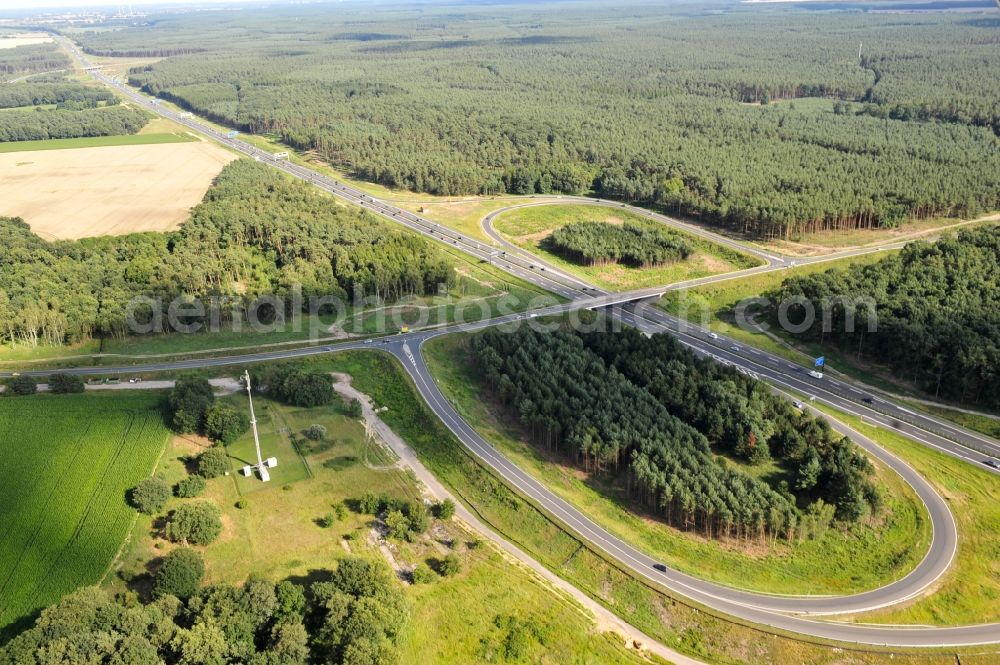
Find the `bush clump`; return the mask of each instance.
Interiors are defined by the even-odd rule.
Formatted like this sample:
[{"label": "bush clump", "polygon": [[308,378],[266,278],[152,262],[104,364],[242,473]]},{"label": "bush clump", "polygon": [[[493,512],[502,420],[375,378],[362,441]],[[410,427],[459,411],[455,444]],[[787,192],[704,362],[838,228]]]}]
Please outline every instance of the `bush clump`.
[{"label": "bush clump", "polygon": [[327,429],[323,425],[317,424],[313,424],[306,430],[305,434],[306,438],[312,441],[321,441],[325,439],[327,435]]},{"label": "bush clump", "polygon": [[205,572],[205,566],[202,556],[196,551],[190,548],[183,547],[174,550],[165,557],[161,566],[154,576],[152,593],[155,598],[161,598],[165,596],[174,596],[183,600],[192,596],[198,591]]},{"label": "bush clump", "polygon": [[171,495],[170,486],[160,477],[151,477],[142,481],[128,492],[130,503],[138,510],[143,513],[152,515],[162,510]]},{"label": "bush clump", "polygon": [[212,387],[206,379],[199,377],[183,377],[177,381],[171,392],[168,400],[171,416],[171,424],[176,431],[183,433],[197,433],[203,430],[206,414],[214,403],[215,399]]},{"label": "bush clump", "polygon": [[48,380],[48,385],[51,392],[57,394],[82,393],[85,389],[85,384],[80,376],[62,373],[50,376]]},{"label": "bush clump", "polygon": [[177,497],[184,498],[191,498],[199,496],[205,490],[206,484],[205,478],[200,475],[190,475],[179,481],[174,488],[174,492]]},{"label": "bush clump", "polygon": [[222,530],[221,512],[217,505],[208,500],[198,500],[180,506],[172,515],[166,527],[166,535],[171,541],[201,545],[208,545],[216,540]]},{"label": "bush clump", "polygon": [[249,416],[245,413],[228,404],[215,404],[208,409],[205,414],[204,431],[206,436],[214,441],[227,445],[235,441],[249,430],[250,426]]},{"label": "bush clump", "polygon": [[198,474],[209,479],[225,475],[230,469],[229,457],[224,448],[218,447],[214,447],[207,450],[197,457],[197,462]]},{"label": "bush clump", "polygon": [[22,376],[13,377],[7,384],[9,393],[19,396],[31,395],[37,393],[37,383],[35,379],[29,376]]},{"label": "bush clump", "polygon": [[430,568],[421,564],[414,568],[411,574],[412,582],[415,584],[427,584],[432,583],[435,579],[435,574]]},{"label": "bush clump", "polygon": [[332,404],[336,396],[332,388],[332,378],[327,374],[317,370],[303,368],[292,365],[278,365],[261,368],[253,377],[253,384],[273,398],[289,405],[303,407],[313,407]]},{"label": "bush clump", "polygon": [[444,501],[435,504],[433,511],[436,518],[442,520],[449,520],[454,516],[456,509],[454,501],[447,497]]},{"label": "bush clump", "polygon": [[437,562],[437,572],[443,577],[451,577],[458,574],[461,570],[461,562],[457,554],[451,553],[446,556]]}]

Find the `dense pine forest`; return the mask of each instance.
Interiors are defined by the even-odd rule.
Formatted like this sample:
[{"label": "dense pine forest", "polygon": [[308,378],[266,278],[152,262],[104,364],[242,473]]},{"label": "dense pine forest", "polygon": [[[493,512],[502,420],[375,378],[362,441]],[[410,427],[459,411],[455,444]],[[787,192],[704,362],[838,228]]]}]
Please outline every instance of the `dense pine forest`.
[{"label": "dense pine forest", "polygon": [[814,229],[891,227],[911,218],[976,215],[1000,207],[1000,40],[994,19],[959,14],[901,15],[822,13],[763,6],[631,5],[609,13],[593,5],[542,4],[524,21],[489,7],[399,9],[373,18],[354,9],[285,8],[259,13],[162,17],[148,26],[85,34],[80,40],[91,54],[171,56],[130,73],[131,83],[243,132],[270,133],[367,179],[393,186],[443,194],[480,193],[585,192],[659,206],[759,235],[791,237]]},{"label": "dense pine forest", "polygon": [[[882,501],[870,478],[873,468],[856,445],[832,431],[827,423],[796,410],[790,403],[771,394],[764,384],[712,361],[696,357],[668,335],[645,336],[631,329],[620,333],[542,333],[523,328],[511,335],[491,329],[473,338],[473,354],[487,384],[511,415],[530,431],[538,444],[566,455],[588,471],[618,479],[637,500],[675,526],[717,536],[745,539],[807,535],[811,521],[824,512],[824,505],[832,506],[837,518],[851,523],[878,510]],[[753,466],[774,459],[788,476],[769,485],[715,455],[724,455]]]},{"label": "dense pine forest", "polygon": [[57,105],[61,108],[75,109],[92,108],[117,104],[118,100],[113,93],[104,88],[85,86],[58,78],[50,78],[40,79],[36,77],[29,82],[15,83],[0,87],[0,108],[9,108],[45,105]]},{"label": "dense pine forest", "polygon": [[23,141],[100,136],[113,136],[135,134],[149,122],[150,116],[144,111],[123,106],[78,110],[59,109],[49,110],[37,110],[33,112],[16,112],[0,113],[0,142]]},{"label": "dense pine forest", "polygon": [[0,76],[7,78],[12,78],[16,75],[23,75],[54,71],[67,68],[71,65],[69,58],[59,48],[55,43],[23,45],[7,49],[0,49]]},{"label": "dense pine forest", "polygon": [[135,134],[149,122],[149,115],[142,111],[118,105],[119,100],[113,93],[102,87],[85,86],[68,80],[58,74],[35,76],[29,80],[0,86],[0,109],[12,109],[12,112],[0,112],[0,142],[7,142]]},{"label": "dense pine forest", "polygon": [[[901,378],[914,383],[933,395],[1000,410],[1000,226],[984,226],[930,243],[920,242],[907,245],[901,252],[874,264],[787,279],[777,291],[766,294],[771,303],[781,303],[785,298],[804,297],[821,313],[825,299],[833,302],[828,331],[824,332],[823,318],[817,314],[814,324],[800,335],[811,342],[834,344],[853,357],[889,366]],[[803,322],[804,308],[794,305],[788,315],[793,324]],[[853,314],[854,332],[847,331],[846,319]],[[851,298],[867,298],[856,306],[850,306]],[[869,333],[869,319],[873,318],[878,328]],[[776,322],[777,310],[772,306],[769,316]]]},{"label": "dense pine forest", "polygon": [[688,258],[693,251],[690,245],[679,235],[666,230],[628,223],[618,226],[600,222],[576,222],[558,229],[544,240],[545,245],[554,252],[565,256],[571,260],[589,265],[597,265],[611,263],[622,263],[632,266],[646,268],[659,266]]},{"label": "dense pine forest", "polygon": [[301,285],[303,297],[333,295],[345,300],[372,295],[391,301],[406,295],[427,293],[454,281],[455,269],[440,251],[422,239],[392,227],[359,210],[337,206],[305,184],[289,180],[267,166],[248,160],[239,160],[228,165],[180,230],[169,234],[147,233],[49,243],[33,234],[22,220],[0,218],[0,342],[12,344],[57,344],[82,340],[92,336],[125,336],[126,306],[136,296],[162,297],[164,309],[175,296],[205,299],[214,296],[229,298],[222,316],[242,317],[261,294],[288,295],[292,285]]}]

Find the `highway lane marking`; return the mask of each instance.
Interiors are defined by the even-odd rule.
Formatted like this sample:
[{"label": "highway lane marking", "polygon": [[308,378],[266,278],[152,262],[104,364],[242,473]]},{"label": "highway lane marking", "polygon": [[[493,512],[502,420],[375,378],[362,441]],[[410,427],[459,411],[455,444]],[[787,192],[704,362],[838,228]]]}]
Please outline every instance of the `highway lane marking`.
[{"label": "highway lane marking", "polygon": [[238,363],[240,360],[237,360]]},{"label": "highway lane marking", "polygon": [[[822,634],[835,639],[844,639],[843,630],[850,632],[850,626],[843,624],[820,622],[776,613],[757,604],[728,599],[692,586],[685,581],[665,574],[651,575],[648,571],[650,558],[611,536],[606,538],[602,529],[573,508],[569,514],[562,507],[565,502],[553,495],[537,481],[508,460],[482,439],[453,409],[433,383],[428,384],[422,375],[427,369],[423,364],[421,370],[413,378],[423,385],[428,392],[421,391],[430,406],[460,440],[517,487],[591,542],[626,563],[643,577],[661,583],[666,580],[684,588],[687,592],[668,586],[698,602],[707,597],[729,606],[763,613],[769,618],[762,620],[749,615],[749,620],[796,632],[817,635],[816,629],[811,633],[802,630],[798,623],[805,622],[820,627]],[[672,569],[674,573],[686,577],[690,577]],[[866,642],[867,636],[859,641],[868,643],[878,642]],[[739,612],[727,611],[740,617]],[[708,586],[718,586],[708,582]],[[725,608],[715,608],[726,612]]]},{"label": "highway lane marking", "polygon": [[[461,421],[462,429],[467,432],[471,432],[470,437],[476,440],[477,445],[486,445],[491,452],[489,456],[491,461],[491,466],[502,472],[506,470],[510,476],[523,479],[527,478],[535,492],[532,496],[541,502],[543,498],[547,500],[547,506],[551,511],[551,504],[555,505],[560,509],[557,514],[563,519],[567,519],[566,509],[560,504],[565,504],[569,509],[578,512],[578,509],[574,508],[552,493],[531,476],[512,463],[505,457],[501,455],[480,436],[476,431],[457,415],[446,400],[442,402],[444,399],[437,387],[433,386],[430,391],[435,397],[435,401],[446,406],[439,406],[448,416],[451,420],[457,418]],[[585,524],[589,532],[600,537],[602,542],[607,544],[607,538],[602,534],[606,534],[614,538],[601,527],[595,524],[587,518],[578,513],[578,515],[568,515],[574,519],[566,522],[572,525],[580,525],[580,518],[586,520]],[[934,551],[934,542],[940,542],[932,538],[932,542],[929,546],[928,552],[921,564],[916,567],[912,573],[886,587],[866,593],[856,595],[860,597],[869,594],[883,592],[885,588],[890,588],[895,585],[898,586],[914,575],[920,572],[920,567]],[[836,611],[826,610],[819,612],[813,611],[812,614],[841,614],[847,612],[854,612],[865,611],[869,608],[867,607],[853,607],[849,609]],[[801,608],[798,610],[786,610],[772,606],[762,605],[759,601],[752,603],[741,603],[753,607],[770,611],[802,611]],[[938,505],[947,513],[947,507],[928,484],[923,486],[932,496],[938,499]],[[934,513],[918,488],[914,487],[914,490],[921,498],[924,502],[929,514],[933,517]],[[747,596],[759,596],[759,594],[743,590],[733,590],[737,593]],[[870,608],[875,609],[886,606],[886,604],[894,604],[902,601],[887,601]],[[914,473],[919,482],[927,483],[907,465],[903,465],[912,473]],[[810,598],[799,596],[782,596],[783,599],[789,598],[800,601],[804,598]],[[674,573],[682,575],[690,579],[694,579],[700,583],[701,581],[691,577],[684,573],[671,569]],[[896,460],[896,457],[890,455],[891,460],[882,459],[893,469],[892,460]],[[616,551],[621,551],[621,541],[612,543]],[[422,360],[420,371],[430,374]],[[730,599],[720,597],[714,594],[713,597],[731,602],[735,602]],[[940,572],[932,578],[928,584],[932,583],[940,576]],[[918,594],[926,587],[922,587],[913,594]],[[699,593],[709,593],[700,588]],[[645,556],[636,550],[631,550],[636,553]],[[439,413],[439,417],[444,419],[444,415]],[[904,474],[899,474],[904,476],[904,480],[911,482],[906,479]],[[634,558],[633,554],[628,555]],[[626,555],[630,552],[625,551]],[[717,585],[708,584],[718,587]],[[899,469],[895,470],[899,473]]]}]

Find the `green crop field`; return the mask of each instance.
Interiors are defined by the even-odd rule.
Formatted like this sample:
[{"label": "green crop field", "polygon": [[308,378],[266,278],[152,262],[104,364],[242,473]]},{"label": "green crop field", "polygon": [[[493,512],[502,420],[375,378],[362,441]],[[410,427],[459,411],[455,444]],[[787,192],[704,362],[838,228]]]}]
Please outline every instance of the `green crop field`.
[{"label": "green crop field", "polygon": [[192,135],[179,133],[157,133],[155,134],[145,134],[123,135],[25,141],[19,141],[0,143],[0,153],[31,151],[69,149],[95,147],[139,145],[189,142],[199,140]]},{"label": "green crop field", "polygon": [[0,402],[0,531],[0,631],[77,587],[98,582],[116,554],[133,523],[134,511],[126,503],[126,490],[151,473],[163,449],[168,433],[163,423],[159,395],[97,395],[5,397]]}]

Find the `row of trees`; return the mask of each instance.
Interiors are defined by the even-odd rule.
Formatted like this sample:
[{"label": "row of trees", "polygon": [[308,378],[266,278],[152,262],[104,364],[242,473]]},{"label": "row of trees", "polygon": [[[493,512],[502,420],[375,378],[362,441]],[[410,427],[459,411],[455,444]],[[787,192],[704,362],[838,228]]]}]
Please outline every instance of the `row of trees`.
[{"label": "row of trees", "polygon": [[0,142],[5,142],[135,134],[149,122],[149,115],[143,111],[122,106],[79,110],[61,109],[39,111],[32,113],[20,112],[0,113]]},{"label": "row of trees", "polygon": [[226,166],[187,223],[173,234],[148,233],[49,243],[32,234],[28,225],[18,219],[0,219],[0,343],[32,345],[70,343],[94,336],[125,337],[130,300],[141,296],[155,299],[153,303],[134,308],[135,318],[155,332],[167,328],[169,303],[179,295],[204,302],[206,313],[212,310],[210,299],[218,298],[219,322],[246,321],[251,309],[266,323],[286,312],[275,312],[272,305],[260,306],[259,297],[270,294],[285,298],[288,310],[293,306],[293,288],[300,287],[305,309],[310,296],[334,296],[344,301],[376,295],[390,302],[404,296],[437,292],[438,285],[455,283],[455,272],[451,260],[431,243],[392,227],[361,211],[334,205],[305,184],[291,182],[263,164],[240,159]]},{"label": "row of trees", "polygon": [[17,83],[0,87],[0,108],[10,108],[56,104],[74,108],[92,108],[102,105],[114,105],[118,103],[117,97],[107,89],[87,86],[64,80],[32,81]]},{"label": "row of trees", "polygon": [[[54,394],[84,393],[85,386],[81,377],[77,375],[58,373],[49,376],[46,381],[50,392]],[[20,375],[12,378],[6,382],[6,394],[18,396],[33,395],[38,391],[39,383],[34,377],[26,375]]]},{"label": "row of trees", "polygon": [[[354,12],[322,17],[307,9],[279,10],[238,17],[175,18],[147,27],[91,34],[83,39],[95,51],[205,46],[213,34],[234,33],[224,50],[172,57],[129,73],[131,82],[217,121],[248,132],[273,132],[294,147],[312,151],[361,177],[394,186],[442,194],[584,192],[662,206],[757,235],[792,237],[812,230],[890,227],[912,218],[973,215],[998,207],[1000,160],[993,131],[1000,95],[996,41],[989,29],[963,17],[931,14],[893,22],[884,17],[801,13],[700,16],[672,6],[635,5],[623,24],[589,8],[540,7],[537,27],[525,28],[493,8],[477,8],[474,20],[429,12],[417,19],[388,12],[373,25],[383,39],[315,39],[316,34],[345,34]],[[860,105],[864,113],[844,113],[844,100]],[[790,101],[802,97],[825,97],[826,103]],[[859,62],[857,42],[866,46]]]},{"label": "row of trees", "polygon": [[571,223],[553,232],[544,242],[547,247],[577,262],[593,265],[612,263],[622,263],[636,267],[649,268],[687,259],[693,251],[689,243],[677,234],[662,229],[631,223],[620,226],[599,222],[585,222]]},{"label": "row of trees", "polygon": [[766,314],[776,324],[781,302],[793,302],[787,313],[792,324],[811,323],[798,336],[811,342],[832,344],[859,359],[889,366],[898,376],[935,395],[1000,410],[1000,226],[990,225],[948,236],[933,243],[922,242],[910,243],[899,253],[873,264],[790,278],[777,289],[765,295],[771,304]]},{"label": "row of trees", "polygon": [[[840,519],[854,522],[878,507],[877,493],[868,479],[872,468],[850,442],[835,436],[826,426],[765,395],[765,389],[695,359],[668,339],[648,340],[636,333],[582,337],[566,333],[543,334],[524,329],[510,335],[490,330],[473,339],[474,354],[488,386],[537,441],[572,458],[589,471],[606,474],[626,485],[630,493],[669,523],[715,536],[742,538],[795,537],[803,507],[817,499],[835,501]],[[774,487],[715,458],[712,448],[757,464],[775,453],[795,481]],[[659,350],[667,355],[661,364],[654,356]]]},{"label": "row of trees", "polygon": [[194,551],[182,548],[165,557],[156,579],[157,599],[142,603],[127,594],[113,599],[98,588],[83,588],[43,611],[33,626],[0,648],[0,665],[40,665],[52,663],[123,663],[149,665],[220,665],[231,662],[252,665],[393,665],[399,659],[394,645],[408,620],[408,608],[402,592],[384,567],[358,558],[342,558],[333,571],[322,571],[329,580],[301,584],[287,580],[276,583],[253,577],[241,586],[218,585],[197,589],[205,565]]}]

